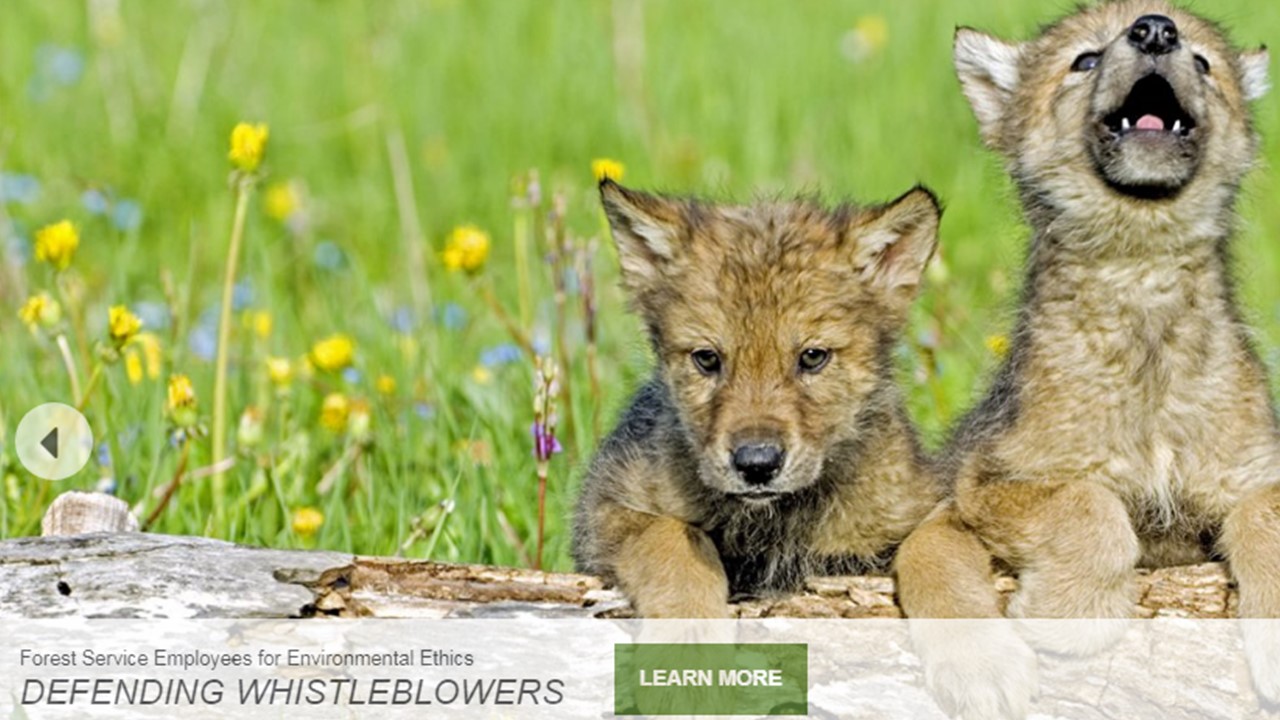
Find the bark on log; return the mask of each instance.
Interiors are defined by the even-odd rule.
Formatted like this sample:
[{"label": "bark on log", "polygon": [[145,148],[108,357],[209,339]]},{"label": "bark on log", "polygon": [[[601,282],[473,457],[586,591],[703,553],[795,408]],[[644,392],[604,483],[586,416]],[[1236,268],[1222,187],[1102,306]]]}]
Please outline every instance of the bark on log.
[{"label": "bark on log", "polygon": [[[159,618],[163,617],[276,618],[325,616],[423,618],[460,617],[631,617],[626,599],[594,577],[510,568],[356,556],[327,551],[288,551],[245,547],[206,538],[123,533],[17,539],[0,542],[0,617],[29,618],[74,616]],[[734,603],[733,612],[737,617],[899,618],[892,579],[881,577],[824,577],[809,579],[802,594]],[[1208,564],[1140,572],[1140,614],[1147,617],[1233,618],[1236,594],[1222,565]],[[996,586],[1007,595],[1016,587],[1012,578],[999,578]]]}]

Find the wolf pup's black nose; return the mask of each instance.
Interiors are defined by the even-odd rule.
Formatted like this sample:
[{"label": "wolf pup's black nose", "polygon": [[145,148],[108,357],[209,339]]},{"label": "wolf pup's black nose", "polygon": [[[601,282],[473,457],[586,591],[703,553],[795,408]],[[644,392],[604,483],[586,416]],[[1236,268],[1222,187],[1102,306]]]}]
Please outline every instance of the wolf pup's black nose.
[{"label": "wolf pup's black nose", "polygon": [[1173,20],[1166,16],[1154,14],[1141,16],[1130,28],[1128,34],[1128,41],[1142,53],[1150,55],[1160,55],[1168,53],[1176,49],[1179,45],[1179,37],[1177,27]]},{"label": "wolf pup's black nose", "polygon": [[746,444],[734,449],[732,456],[732,461],[735,469],[746,483],[750,485],[763,485],[769,483],[778,473],[783,465],[784,453],[782,449],[774,445],[768,444]]}]

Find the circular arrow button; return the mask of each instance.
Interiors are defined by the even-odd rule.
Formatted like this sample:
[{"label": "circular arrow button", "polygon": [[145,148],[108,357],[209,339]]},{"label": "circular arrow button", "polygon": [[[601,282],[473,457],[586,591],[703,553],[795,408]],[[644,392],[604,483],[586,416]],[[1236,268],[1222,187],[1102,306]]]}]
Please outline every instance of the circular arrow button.
[{"label": "circular arrow button", "polygon": [[94,446],[93,433],[85,417],[73,407],[60,403],[47,403],[36,407],[26,414],[20,422],[15,433],[15,447],[20,462],[33,475],[48,480],[61,480],[76,474],[87,464]]}]

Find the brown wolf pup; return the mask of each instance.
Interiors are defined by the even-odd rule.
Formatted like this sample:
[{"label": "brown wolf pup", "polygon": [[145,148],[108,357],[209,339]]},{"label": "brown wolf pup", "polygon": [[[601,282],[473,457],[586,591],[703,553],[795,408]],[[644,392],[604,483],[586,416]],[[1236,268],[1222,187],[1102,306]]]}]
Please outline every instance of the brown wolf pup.
[{"label": "brown wolf pup", "polygon": [[[944,478],[954,485],[954,506],[935,514],[901,550],[898,567],[902,607],[915,617],[980,617],[998,614],[988,579],[987,549],[1017,571],[1020,587],[1007,610],[1025,618],[1123,618],[1132,613],[1134,568],[1225,558],[1239,586],[1242,617],[1280,618],[1280,441],[1266,376],[1236,305],[1229,264],[1237,187],[1256,157],[1249,103],[1267,90],[1267,53],[1236,51],[1216,25],[1160,0],[1134,0],[1094,5],[1053,25],[1029,43],[1009,43],[966,28],[956,34],[954,62],[986,144],[1004,156],[1033,230],[1022,301],[1008,356],[983,401],[961,423],[943,457]],[[1244,636],[1257,690],[1272,701],[1280,700],[1280,637],[1258,626]],[[1106,639],[1074,628],[1036,641],[1061,652],[1090,652]],[[977,690],[934,688],[970,699]]]},{"label": "brown wolf pup", "polygon": [[807,201],[731,206],[639,193],[606,180],[599,187],[620,257],[624,287],[646,327],[658,364],[652,379],[637,392],[613,433],[603,442],[585,478],[577,511],[574,552],[579,568],[617,582],[643,617],[726,617],[729,596],[790,590],[809,573],[886,571],[895,548],[940,499],[940,489],[927,467],[893,379],[892,353],[924,269],[934,251],[940,210],[931,192],[918,188],[887,205],[865,209],[845,205],[829,210]]}]

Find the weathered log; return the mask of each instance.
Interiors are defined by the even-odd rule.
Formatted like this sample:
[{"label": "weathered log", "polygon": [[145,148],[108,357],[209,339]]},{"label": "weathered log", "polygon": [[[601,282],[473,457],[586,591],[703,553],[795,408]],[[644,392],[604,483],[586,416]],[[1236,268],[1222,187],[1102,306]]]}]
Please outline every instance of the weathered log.
[{"label": "weathered log", "polygon": [[[510,568],[356,556],[328,551],[288,551],[246,547],[212,539],[135,533],[16,539],[0,542],[0,617],[169,617],[276,618],[321,616],[418,618],[543,616],[630,617],[630,607],[620,593],[591,576]],[[893,581],[886,577],[826,577],[810,579],[799,595],[736,602],[732,610],[737,617],[890,618],[902,616],[895,603]],[[1226,618],[1235,615],[1235,592],[1222,565],[1208,564],[1140,572],[1139,614],[1148,617]],[[996,587],[1006,595],[1016,587],[1012,578],[999,578]]]}]

